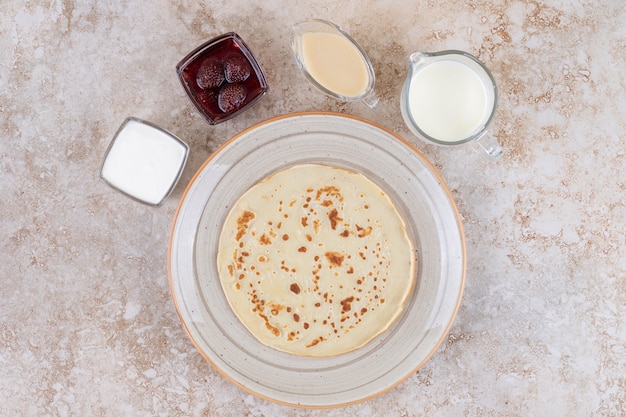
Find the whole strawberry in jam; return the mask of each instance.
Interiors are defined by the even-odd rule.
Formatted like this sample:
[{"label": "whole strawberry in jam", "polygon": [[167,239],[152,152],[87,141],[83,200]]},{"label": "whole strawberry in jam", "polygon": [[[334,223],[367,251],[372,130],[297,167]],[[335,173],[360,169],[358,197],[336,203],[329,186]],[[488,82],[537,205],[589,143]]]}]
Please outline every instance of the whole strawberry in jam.
[{"label": "whole strawberry in jam", "polygon": [[218,99],[218,93],[213,89],[208,89],[197,92],[197,97],[198,101],[205,107],[203,108],[209,109],[214,112],[219,110],[217,105]]},{"label": "whole strawberry in jam", "polygon": [[202,62],[197,71],[196,76],[196,82],[199,87],[204,90],[206,89],[219,87],[224,81],[225,77],[223,64],[216,59],[208,58]]},{"label": "whole strawberry in jam", "polygon": [[246,98],[246,91],[245,87],[241,84],[226,84],[220,89],[218,97],[218,105],[221,110],[225,113],[229,113],[235,111],[242,105]]},{"label": "whole strawberry in jam", "polygon": [[224,72],[226,80],[230,83],[240,83],[245,81],[251,75],[252,69],[247,59],[243,55],[237,54],[231,54],[226,57],[224,64]]}]

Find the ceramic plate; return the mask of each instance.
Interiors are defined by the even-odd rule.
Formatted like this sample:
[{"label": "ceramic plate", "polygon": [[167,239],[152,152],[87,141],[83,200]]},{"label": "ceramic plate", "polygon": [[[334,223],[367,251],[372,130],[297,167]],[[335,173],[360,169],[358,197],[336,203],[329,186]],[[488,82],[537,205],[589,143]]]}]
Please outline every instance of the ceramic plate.
[{"label": "ceramic plate", "polygon": [[[248,392],[277,403],[305,407],[330,407],[352,404],[385,392],[409,377],[427,361],[446,337],[460,303],[465,279],[465,243],[460,217],[449,191],[434,168],[421,153],[400,137],[376,124],[354,117],[330,113],[299,113],[267,120],[240,133],[227,142],[204,163],[185,190],[173,222],[169,246],[169,277],[173,299],[182,323],[196,347],[218,372]],[[278,351],[262,344],[245,328],[232,311],[221,288],[216,265],[219,234],[230,208],[247,189],[273,173],[301,163],[321,163],[362,173],[388,193],[406,222],[409,235],[415,245],[416,283],[401,315],[388,330],[363,347],[345,354],[324,358],[304,357]]]}]

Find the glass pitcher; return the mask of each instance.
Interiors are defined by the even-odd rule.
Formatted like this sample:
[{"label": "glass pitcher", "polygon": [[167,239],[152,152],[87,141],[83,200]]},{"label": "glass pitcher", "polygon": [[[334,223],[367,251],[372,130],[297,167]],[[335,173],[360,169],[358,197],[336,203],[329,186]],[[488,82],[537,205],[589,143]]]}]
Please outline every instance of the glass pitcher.
[{"label": "glass pitcher", "polygon": [[503,149],[494,137],[490,135],[487,129],[495,114],[498,96],[495,80],[484,64],[472,55],[462,51],[450,50],[432,53],[415,52],[409,58],[409,72],[401,94],[401,112],[406,125],[413,134],[430,143],[445,146],[452,146],[472,142],[485,152],[490,159],[497,160],[503,155]]}]

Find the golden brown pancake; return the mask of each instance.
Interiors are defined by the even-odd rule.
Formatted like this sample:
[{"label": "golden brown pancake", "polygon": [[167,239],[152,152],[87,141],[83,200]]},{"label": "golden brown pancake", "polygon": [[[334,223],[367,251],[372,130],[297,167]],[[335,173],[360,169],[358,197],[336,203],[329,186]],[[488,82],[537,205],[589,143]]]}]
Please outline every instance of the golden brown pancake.
[{"label": "golden brown pancake", "polygon": [[387,195],[376,185],[361,174],[323,165],[304,164],[277,173],[256,184],[240,197],[226,219],[219,239],[218,268],[221,283],[228,301],[236,315],[251,333],[262,343],[285,352],[316,357],[341,354],[361,347],[388,328],[401,312],[414,281],[415,262],[412,244],[407,234],[403,220]]}]

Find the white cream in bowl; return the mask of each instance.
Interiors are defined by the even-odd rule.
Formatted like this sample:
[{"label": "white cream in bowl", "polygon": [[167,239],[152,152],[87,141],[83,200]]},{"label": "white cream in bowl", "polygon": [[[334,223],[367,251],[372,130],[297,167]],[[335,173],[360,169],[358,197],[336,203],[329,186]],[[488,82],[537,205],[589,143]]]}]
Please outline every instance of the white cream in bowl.
[{"label": "white cream in bowl", "polygon": [[188,153],[188,146],[174,135],[150,123],[134,118],[128,118],[120,128],[111,143],[105,157],[101,171],[101,178],[114,188],[139,201],[152,205],[160,205],[171,192],[178,181],[185,165]]}]

